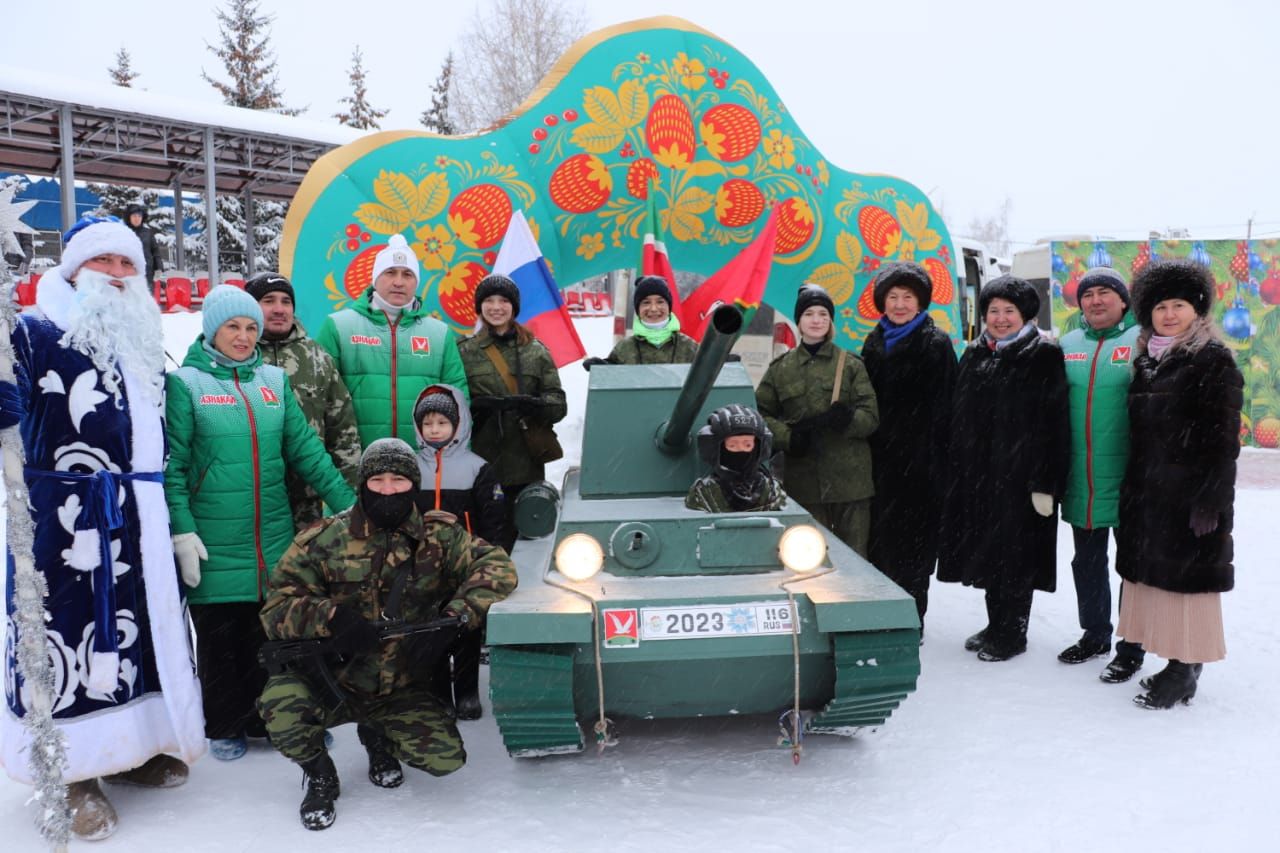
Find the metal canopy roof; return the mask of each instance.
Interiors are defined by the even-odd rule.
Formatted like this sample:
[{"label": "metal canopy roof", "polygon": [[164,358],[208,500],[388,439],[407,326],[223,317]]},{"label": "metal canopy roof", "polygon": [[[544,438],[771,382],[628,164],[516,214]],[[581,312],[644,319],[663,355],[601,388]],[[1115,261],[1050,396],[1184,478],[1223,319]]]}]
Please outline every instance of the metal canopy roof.
[{"label": "metal canopy roof", "polygon": [[[0,67],[0,170],[59,176],[63,195],[63,230],[73,225],[75,184],[77,180],[171,189],[179,200],[183,188],[204,192],[209,222],[216,218],[213,208],[216,195],[249,193],[258,198],[291,200],[312,163],[332,149],[361,137],[362,130],[275,114],[196,102],[122,87],[78,81],[26,70]],[[216,229],[208,229],[210,278],[217,279]],[[253,245],[247,247],[247,265],[253,270]]]},{"label": "metal canopy roof", "polygon": [[205,187],[207,174],[205,151],[206,135],[212,133],[214,186],[219,194],[239,194],[250,188],[255,196],[290,200],[311,164],[336,144],[177,120],[161,115],[147,115],[74,104],[0,89],[0,167],[14,172],[57,175],[63,167],[61,129],[65,113],[71,131],[75,179],[171,189],[177,179],[186,187]]}]

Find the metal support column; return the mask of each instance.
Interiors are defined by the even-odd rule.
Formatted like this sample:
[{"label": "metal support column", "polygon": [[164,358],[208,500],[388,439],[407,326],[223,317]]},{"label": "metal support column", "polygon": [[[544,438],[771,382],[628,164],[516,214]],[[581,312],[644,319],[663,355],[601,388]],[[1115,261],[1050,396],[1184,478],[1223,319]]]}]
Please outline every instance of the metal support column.
[{"label": "metal support column", "polygon": [[175,262],[177,270],[186,271],[185,262],[184,227],[185,214],[184,214],[181,179],[181,175],[175,175],[172,187],[174,203],[174,234]]},{"label": "metal support column", "polygon": [[244,276],[246,280],[255,274],[256,261],[255,240],[255,214],[252,190],[246,187],[243,194],[243,215],[245,226],[245,236]]},{"label": "metal support column", "polygon": [[206,244],[208,255],[208,279],[211,288],[220,283],[219,274],[216,197],[216,179],[214,149],[214,132],[212,127],[206,127],[204,133],[205,185],[206,229]]},{"label": "metal support column", "polygon": [[60,177],[62,230],[65,232],[71,228],[78,219],[75,200],[74,144],[72,127],[71,106],[64,104],[59,108],[59,139],[61,152]]}]

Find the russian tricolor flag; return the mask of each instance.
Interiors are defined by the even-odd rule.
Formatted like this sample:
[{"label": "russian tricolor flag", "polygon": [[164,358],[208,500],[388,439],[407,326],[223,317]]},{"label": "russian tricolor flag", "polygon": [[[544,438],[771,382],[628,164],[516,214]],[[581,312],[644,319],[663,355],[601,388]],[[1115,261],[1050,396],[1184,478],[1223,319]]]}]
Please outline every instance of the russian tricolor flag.
[{"label": "russian tricolor flag", "polygon": [[516,284],[520,293],[520,312],[517,318],[547,347],[557,368],[581,359],[586,355],[560,292],[521,210],[516,210],[511,219],[492,271],[510,277]]}]

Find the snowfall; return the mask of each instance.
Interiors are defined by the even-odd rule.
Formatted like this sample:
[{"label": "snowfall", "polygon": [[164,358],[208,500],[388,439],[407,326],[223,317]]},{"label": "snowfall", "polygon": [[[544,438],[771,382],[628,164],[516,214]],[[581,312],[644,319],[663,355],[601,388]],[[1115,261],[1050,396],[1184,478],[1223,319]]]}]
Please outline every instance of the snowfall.
[{"label": "snowfall", "polygon": [[[1106,658],[1067,667],[1055,655],[1080,636],[1070,569],[1071,534],[1064,523],[1058,533],[1058,592],[1035,594],[1027,653],[1005,663],[983,663],[962,648],[963,639],[986,623],[981,591],[933,583],[918,685],[882,728],[849,738],[809,736],[798,766],[778,744],[776,719],[759,717],[621,723],[617,746],[598,753],[515,760],[507,756],[492,716],[460,724],[469,759],[464,769],[442,780],[408,769],[403,787],[384,791],[367,782],[364,755],[351,724],[335,730],[334,758],[343,782],[336,824],[325,832],[308,832],[298,823],[301,772],[261,741],[237,762],[197,761],[186,786],[161,792],[106,785],[121,820],[114,836],[93,849],[130,851],[369,850],[587,851],[722,850],[994,851],[1279,850],[1274,823],[1280,754],[1275,716],[1280,707],[1280,632],[1272,609],[1280,600],[1276,523],[1280,516],[1280,451],[1244,450],[1236,501],[1236,589],[1223,597],[1229,657],[1206,667],[1193,703],[1158,713],[1133,706],[1138,681],[1112,686],[1097,679]],[[33,826],[30,789],[0,776],[0,833],[6,853],[44,850]],[[570,400],[570,417],[558,427],[568,457],[548,473],[558,483],[580,445],[587,374],[573,364],[561,371]],[[166,317],[168,351],[179,358],[198,329],[198,317]],[[605,355],[610,347],[611,318],[580,321],[579,329],[590,355]],[[1149,657],[1143,676],[1164,664]]]}]

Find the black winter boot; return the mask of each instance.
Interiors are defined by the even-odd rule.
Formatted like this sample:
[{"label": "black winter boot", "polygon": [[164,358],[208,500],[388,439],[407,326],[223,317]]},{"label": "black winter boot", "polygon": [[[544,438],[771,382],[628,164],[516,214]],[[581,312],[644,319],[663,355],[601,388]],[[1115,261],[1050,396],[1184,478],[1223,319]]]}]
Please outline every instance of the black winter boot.
[{"label": "black winter boot", "polygon": [[1111,651],[1111,642],[1097,640],[1086,635],[1074,644],[1063,651],[1058,656],[1058,660],[1063,663],[1072,665],[1082,663],[1094,658],[1107,654]]},{"label": "black winter boot", "polygon": [[[1110,661],[1099,676],[1100,680],[1107,683],[1121,683],[1129,681],[1143,665],[1143,660],[1120,652]],[[1151,679],[1143,679],[1142,686],[1145,688],[1149,686],[1145,683]]]},{"label": "black winter boot", "polygon": [[378,787],[390,789],[398,787],[403,783],[404,777],[401,765],[391,752],[391,747],[383,735],[371,727],[358,724],[357,731],[360,742],[365,746],[369,761],[368,776],[371,782]]},{"label": "black winter boot", "polygon": [[1201,665],[1184,663],[1176,660],[1170,660],[1165,670],[1149,680],[1148,692],[1135,697],[1134,703],[1145,709],[1169,709],[1179,702],[1186,704],[1196,695],[1197,681]]},{"label": "black winter boot", "polygon": [[332,825],[336,817],[335,802],[340,792],[339,779],[334,765],[328,753],[322,751],[318,756],[300,764],[304,772],[304,782],[305,792],[300,808],[300,816],[304,827],[310,830],[322,830]]},{"label": "black winter boot", "polygon": [[453,651],[453,692],[456,708],[456,719],[465,721],[476,720],[482,716],[482,707],[478,691],[478,684],[482,635],[482,631],[467,631],[456,642]]},{"label": "black winter boot", "polygon": [[966,651],[977,652],[982,649],[988,629],[984,628],[978,632],[968,637],[963,644]]}]

